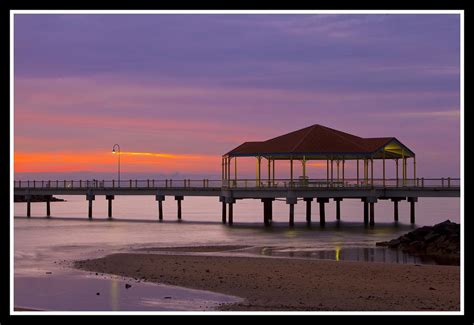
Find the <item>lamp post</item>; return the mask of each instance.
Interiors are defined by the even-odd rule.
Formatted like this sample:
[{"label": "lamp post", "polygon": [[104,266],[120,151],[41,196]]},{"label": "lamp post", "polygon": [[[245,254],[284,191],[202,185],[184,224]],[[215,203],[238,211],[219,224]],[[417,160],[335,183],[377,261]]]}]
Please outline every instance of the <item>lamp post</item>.
[{"label": "lamp post", "polygon": [[120,146],[118,144],[114,144],[112,153],[116,154],[117,153],[116,148],[118,149],[118,187],[120,187]]}]

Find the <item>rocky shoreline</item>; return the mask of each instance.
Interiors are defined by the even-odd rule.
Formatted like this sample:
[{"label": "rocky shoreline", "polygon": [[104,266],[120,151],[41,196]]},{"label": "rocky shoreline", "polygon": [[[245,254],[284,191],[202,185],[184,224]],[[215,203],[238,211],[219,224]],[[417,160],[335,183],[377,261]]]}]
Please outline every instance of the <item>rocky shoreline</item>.
[{"label": "rocky shoreline", "polygon": [[[60,201],[62,202],[66,200],[58,198],[50,195],[31,195],[31,197],[30,201],[33,202],[45,202],[48,200],[48,196],[50,202],[55,202]],[[14,195],[14,202],[27,202],[27,201],[24,195]]]},{"label": "rocky shoreline", "polygon": [[386,242],[377,242],[375,246],[382,246],[394,249],[398,249],[410,254],[422,257],[425,256],[431,258],[440,264],[460,265],[460,225],[452,222],[449,219],[433,226],[426,226],[419,228],[400,237]]}]

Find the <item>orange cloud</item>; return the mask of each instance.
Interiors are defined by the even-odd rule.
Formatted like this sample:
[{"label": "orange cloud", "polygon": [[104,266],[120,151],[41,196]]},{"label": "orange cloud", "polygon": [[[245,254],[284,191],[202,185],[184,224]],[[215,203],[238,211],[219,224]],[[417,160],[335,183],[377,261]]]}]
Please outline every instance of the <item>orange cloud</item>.
[{"label": "orange cloud", "polygon": [[[14,168],[15,172],[59,172],[88,171],[107,172],[116,171],[117,165],[117,156],[109,152],[98,151],[84,152],[77,152],[69,151],[67,152],[15,152],[14,157]],[[121,153],[121,170],[125,172],[172,172],[220,171],[221,163],[221,157],[210,155],[195,155],[171,153],[122,152]]]}]

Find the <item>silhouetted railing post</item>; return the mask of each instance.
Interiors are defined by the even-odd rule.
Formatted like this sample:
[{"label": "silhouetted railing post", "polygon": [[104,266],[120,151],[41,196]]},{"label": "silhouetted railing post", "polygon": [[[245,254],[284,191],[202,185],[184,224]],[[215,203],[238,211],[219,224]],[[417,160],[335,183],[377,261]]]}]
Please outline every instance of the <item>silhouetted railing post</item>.
[{"label": "silhouetted railing post", "polygon": [[444,187],[444,178],[442,178],[442,187]]},{"label": "silhouetted railing post", "polygon": [[450,187],[451,179],[452,178],[448,177],[448,189]]}]

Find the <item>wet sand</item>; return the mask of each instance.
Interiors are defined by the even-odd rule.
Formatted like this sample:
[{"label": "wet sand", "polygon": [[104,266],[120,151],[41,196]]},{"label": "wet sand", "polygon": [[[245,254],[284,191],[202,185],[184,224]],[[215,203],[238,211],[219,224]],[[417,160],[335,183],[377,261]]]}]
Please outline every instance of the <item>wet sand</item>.
[{"label": "wet sand", "polygon": [[[286,311],[458,311],[460,307],[460,268],[456,266],[394,264],[278,258],[222,256],[176,255],[138,252],[114,254],[101,258],[74,262],[77,268],[88,271],[120,275],[141,280],[216,292],[241,297],[245,299],[242,303],[221,305],[219,310]],[[216,251],[211,247],[181,249],[178,251]],[[146,249],[150,251],[160,251],[165,249]]]}]

